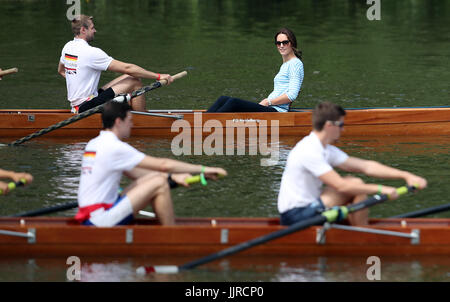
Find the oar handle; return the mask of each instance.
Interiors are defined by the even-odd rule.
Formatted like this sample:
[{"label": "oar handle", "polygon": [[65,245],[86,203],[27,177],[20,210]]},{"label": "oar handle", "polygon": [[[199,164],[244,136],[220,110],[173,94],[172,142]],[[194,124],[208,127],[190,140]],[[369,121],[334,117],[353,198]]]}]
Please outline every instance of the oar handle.
[{"label": "oar handle", "polygon": [[[358,203],[347,206],[334,207],[322,213],[323,216],[327,217],[327,222],[335,222],[347,218],[348,214],[355,212],[389,200],[389,196],[386,194],[377,194],[372,196],[365,200]],[[417,186],[403,186],[396,189],[399,196],[403,195],[409,192],[416,190]]]},{"label": "oar handle", "polygon": [[[9,191],[14,190],[16,187],[25,185],[26,183],[26,179],[22,178],[20,181],[16,182],[12,182],[8,183],[8,187]],[[0,190],[0,195],[4,194],[3,193],[3,191],[1,188]]]},{"label": "oar handle", "polygon": [[[181,72],[176,74],[172,76],[173,81],[174,80],[177,80],[187,75],[187,71],[183,71]],[[161,84],[162,85],[167,85],[168,81],[165,79],[163,79],[159,81]]]},{"label": "oar handle", "polygon": [[407,194],[407,193],[415,191],[415,190],[419,187],[415,185],[413,186],[403,186],[396,189],[399,196]]},{"label": "oar handle", "polygon": [[[190,177],[186,179],[186,183],[191,184],[195,183],[202,182],[202,175],[200,174],[198,175],[197,175]],[[218,178],[223,178],[224,176],[225,175],[218,174]]]},{"label": "oar handle", "polygon": [[12,69],[8,69],[0,71],[0,77],[10,74],[19,72],[18,71],[18,68],[10,68]]},{"label": "oar handle", "polygon": [[[201,183],[204,185],[206,185],[206,181],[205,180],[204,175],[200,174],[199,175],[195,175],[187,178],[185,180],[186,183],[190,185],[190,184]],[[172,188],[174,188],[178,186],[178,185],[170,176],[169,179],[169,186]],[[224,176],[219,174],[218,177],[220,178],[224,177]]]}]

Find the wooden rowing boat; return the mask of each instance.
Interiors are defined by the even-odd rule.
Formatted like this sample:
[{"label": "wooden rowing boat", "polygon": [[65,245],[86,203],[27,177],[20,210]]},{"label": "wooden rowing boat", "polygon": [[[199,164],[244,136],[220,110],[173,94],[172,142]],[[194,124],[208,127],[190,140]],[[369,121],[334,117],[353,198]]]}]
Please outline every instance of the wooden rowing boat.
[{"label": "wooden rowing boat", "polygon": [[[303,136],[309,133],[311,128],[311,110],[282,113],[205,113],[201,110],[188,110],[182,111],[159,110],[150,112],[165,115],[161,116],[135,114],[133,121],[134,125],[132,132],[133,136],[173,137],[181,133],[184,126],[189,125],[191,129],[191,135],[209,136],[215,130],[204,129],[208,126],[213,127],[222,126],[224,135],[230,130],[237,132],[234,128],[260,128],[266,126],[268,135],[272,131],[271,126],[278,126],[279,136]],[[426,107],[422,108],[392,108],[348,109],[345,124],[345,136],[383,136],[387,134],[395,136],[402,135],[450,135],[450,107]],[[74,115],[69,110],[9,109],[0,109],[0,136],[18,138],[48,127]],[[46,134],[45,137],[95,137],[102,126],[98,113]],[[183,119],[178,120],[172,117],[177,116]]]},{"label": "wooden rowing boat", "polygon": [[[133,225],[108,228],[98,228],[78,225],[72,218],[50,217],[34,217],[24,218],[2,217],[0,221],[0,255],[32,257],[49,256],[93,256],[97,255],[108,256],[142,256],[146,255],[161,256],[188,256],[197,257],[209,254],[237,244],[284,228],[277,218],[178,218],[176,226],[160,226],[155,219],[137,219]],[[319,226],[306,229],[269,242],[244,251],[243,255],[254,255],[273,256],[277,255],[294,256],[328,255],[338,256],[361,255],[390,255],[394,256],[413,255],[450,255],[450,219],[427,218],[401,219],[390,218],[388,219],[372,219],[367,229],[373,232],[386,231],[399,232],[402,237],[397,234],[378,234],[332,228],[325,231]],[[11,232],[16,232],[21,234],[4,234],[5,230]]]}]

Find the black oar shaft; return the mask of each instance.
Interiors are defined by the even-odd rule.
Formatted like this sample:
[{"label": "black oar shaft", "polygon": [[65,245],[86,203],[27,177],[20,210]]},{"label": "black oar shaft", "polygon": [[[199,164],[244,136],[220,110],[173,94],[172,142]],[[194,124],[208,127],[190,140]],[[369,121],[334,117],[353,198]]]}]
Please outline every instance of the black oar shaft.
[{"label": "black oar shaft", "polygon": [[[227,256],[243,251],[247,249],[267,242],[290,234],[307,228],[315,225],[319,225],[328,222],[335,222],[340,220],[346,218],[348,214],[364,209],[385,201],[389,199],[389,196],[385,194],[377,194],[363,201],[349,206],[335,207],[315,216],[296,223],[284,229],[253,239],[231,247],[185,264],[177,268],[180,270],[184,270],[191,269],[203,264],[214,261]],[[402,187],[397,189],[397,194],[402,195],[415,189],[413,187]]]},{"label": "black oar shaft", "polygon": [[[20,213],[9,216],[11,217],[31,217],[44,215],[67,210],[72,209],[78,207],[78,202],[71,202],[63,204],[52,206],[35,210]],[[200,175],[195,175],[185,179],[186,184],[193,184],[201,182],[201,178]],[[171,189],[178,187],[178,183],[176,183],[169,175],[168,182]]]},{"label": "black oar shaft", "polygon": [[9,216],[11,217],[32,217],[44,215],[53,213],[66,210],[72,209],[78,207],[78,202],[69,202],[71,203],[66,203],[61,205],[57,205],[45,208],[20,213]]},{"label": "black oar shaft", "polygon": [[407,213],[394,216],[390,217],[391,218],[413,218],[420,217],[437,213],[445,211],[450,210],[450,203],[446,204],[421,210],[419,210]]},{"label": "black oar shaft", "polygon": [[86,111],[79,114],[73,116],[65,120],[51,126],[47,128],[42,129],[22,138],[12,142],[7,145],[12,146],[13,146],[21,144],[36,137],[42,136],[43,135],[52,131],[68,125],[91,115],[100,111],[103,106],[103,104],[99,106],[98,106]]},{"label": "black oar shaft", "polygon": [[292,225],[287,228],[271,233],[231,247],[210,255],[204,257],[199,259],[185,264],[179,267],[180,270],[184,270],[191,269],[200,265],[217,260],[224,257],[243,251],[250,248],[264,243],[293,233],[307,228],[313,225],[318,225],[323,224],[327,220],[325,216],[318,215],[302,221]]}]

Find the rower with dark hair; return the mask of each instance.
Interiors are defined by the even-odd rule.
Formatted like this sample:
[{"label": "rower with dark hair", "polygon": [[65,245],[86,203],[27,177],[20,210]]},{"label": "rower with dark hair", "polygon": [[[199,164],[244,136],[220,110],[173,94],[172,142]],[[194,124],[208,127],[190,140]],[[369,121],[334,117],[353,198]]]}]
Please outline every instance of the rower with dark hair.
[{"label": "rower with dark hair", "polygon": [[[131,107],[125,102],[121,103],[113,101],[105,104],[102,113],[102,119],[105,130],[101,131],[99,136],[91,140],[87,145],[83,156],[78,196],[79,211],[75,217],[82,225],[109,226],[128,224],[139,211],[151,204],[161,224],[166,225],[174,225],[175,219],[168,180],[184,186],[189,186],[186,182],[191,173],[202,174],[206,177],[214,179],[219,175],[227,175],[225,169],[191,164],[166,158],[158,158],[149,156],[137,150],[121,140],[129,137],[132,126],[132,120]],[[122,191],[122,195],[118,194],[121,177],[124,174],[134,181]]]},{"label": "rower with dark hair", "polygon": [[[298,142],[289,155],[282,178],[278,200],[278,209],[281,216],[281,224],[289,225],[317,214],[327,208],[348,204],[355,204],[367,198],[367,194],[388,194],[391,199],[396,199],[398,195],[395,187],[376,184],[366,184],[359,178],[352,176],[341,176],[333,169],[336,167],[347,172],[361,173],[372,177],[394,179],[404,179],[407,184],[422,189],[427,186],[427,181],[423,178],[412,173],[387,166],[372,160],[366,160],[349,156],[338,148],[332,145],[338,141],[343,130],[346,111],[338,105],[327,102],[318,103],[313,112],[313,129],[311,133]],[[363,225],[368,223],[368,210],[362,210],[349,215],[350,224]],[[323,190],[322,184],[327,185]]]}]

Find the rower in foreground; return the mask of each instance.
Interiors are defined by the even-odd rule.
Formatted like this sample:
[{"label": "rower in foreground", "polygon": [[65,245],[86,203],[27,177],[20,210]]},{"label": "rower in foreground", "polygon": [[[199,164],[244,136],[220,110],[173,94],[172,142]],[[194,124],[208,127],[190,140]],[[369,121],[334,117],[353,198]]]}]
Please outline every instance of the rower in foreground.
[{"label": "rower in foreground", "polygon": [[[341,205],[357,203],[367,198],[367,194],[381,193],[389,195],[390,199],[396,199],[398,195],[395,188],[378,184],[366,184],[359,178],[352,176],[341,176],[333,169],[336,167],[347,172],[361,173],[372,177],[392,179],[404,179],[408,185],[424,189],[427,185],[427,181],[423,178],[412,173],[387,166],[372,160],[366,160],[349,156],[338,148],[332,145],[338,141],[343,130],[346,112],[341,106],[327,102],[317,104],[313,112],[313,129],[311,133],[300,141],[289,154],[282,178],[278,200],[278,209],[281,216],[281,224],[288,225],[313,216],[328,208]],[[368,225],[368,209],[349,214],[349,220],[352,225]]]},{"label": "rower in foreground", "polygon": [[[173,181],[180,185],[187,186],[186,179],[193,173],[197,174],[201,173],[208,178],[215,179],[220,175],[227,175],[226,171],[221,168],[200,166],[165,158],[158,158],[149,156],[137,150],[122,140],[128,137],[133,126],[131,108],[126,102],[121,103],[112,101],[106,104],[102,113],[102,120],[105,130],[101,131],[99,136],[91,140],[86,146],[82,162],[82,168],[78,193],[78,200],[79,210],[75,218],[84,225],[111,226],[127,224],[143,209],[149,205],[153,207],[156,216],[162,225],[171,225],[175,224],[174,212],[168,180]],[[119,196],[118,192],[122,173],[134,181]]]}]

